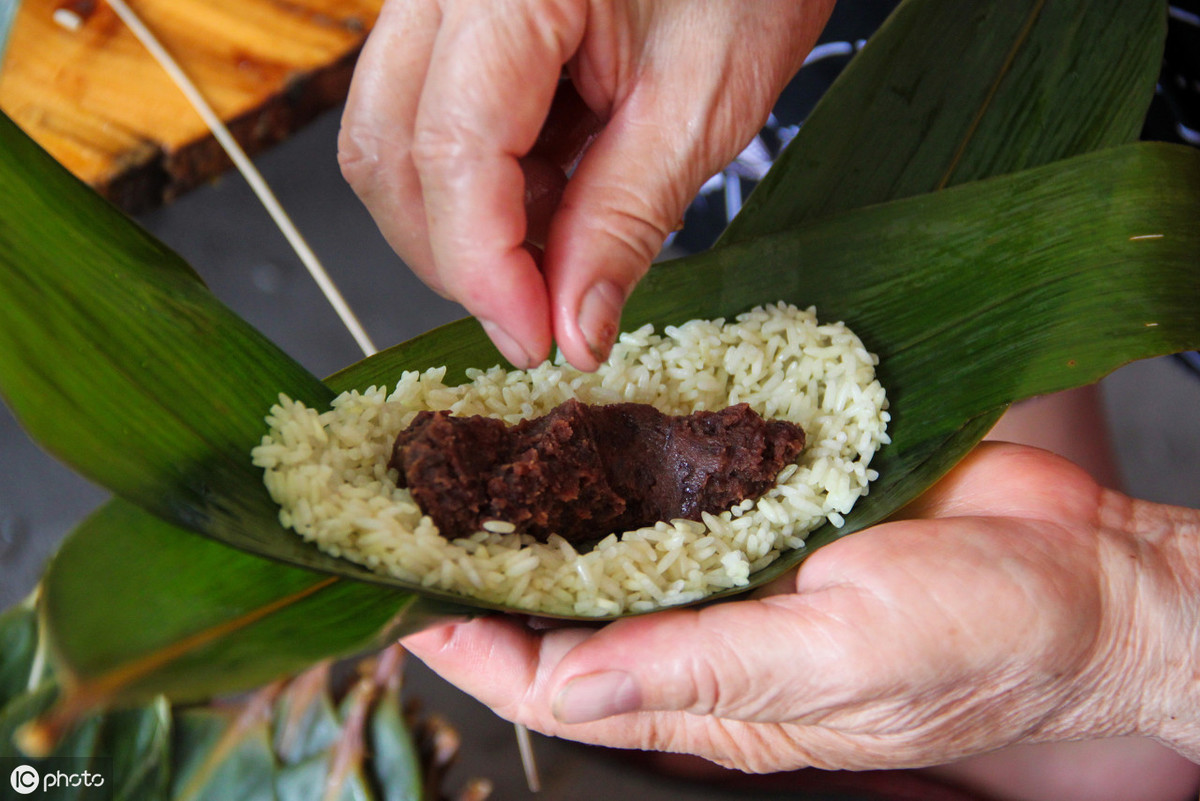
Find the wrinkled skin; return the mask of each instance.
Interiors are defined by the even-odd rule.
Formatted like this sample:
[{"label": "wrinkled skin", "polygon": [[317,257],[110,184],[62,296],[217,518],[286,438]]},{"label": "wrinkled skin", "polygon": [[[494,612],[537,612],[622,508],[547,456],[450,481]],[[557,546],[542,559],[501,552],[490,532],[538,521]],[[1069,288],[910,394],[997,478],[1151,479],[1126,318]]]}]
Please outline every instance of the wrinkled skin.
[{"label": "wrinkled skin", "polygon": [[[853,535],[814,554],[793,578],[752,599],[623,620],[600,629],[534,630],[511,618],[494,617],[435,629],[407,639],[405,644],[439,672],[501,713],[541,731],[593,743],[695,754],[748,771],[776,771],[804,765],[864,768],[939,765],[938,774],[983,789],[995,798],[1114,799],[1194,798],[1198,770],[1148,737],[1200,759],[1195,671],[1200,523],[1197,512],[1138,502],[1099,487],[1082,471],[1044,452],[994,445],[981,449],[899,520]],[[552,336],[573,365],[591,370],[609,353],[621,305],[704,180],[731,160],[754,135],[829,15],[831,0],[388,0],[358,64],[339,142],[341,168],[394,248],[428,285],[466,306],[513,365],[529,366],[547,355]],[[588,111],[545,123],[564,69]],[[1060,422],[1036,427],[1035,443],[1057,431],[1063,452],[1095,439]],[[552,159],[534,148],[544,127],[571,133]],[[595,135],[568,182],[565,176],[579,146]],[[1063,741],[1123,734],[1146,736],[1078,743]]]},{"label": "wrinkled skin", "polygon": [[[615,335],[621,306],[704,181],[734,158],[760,129],[779,93],[802,63],[831,10],[833,0],[704,0],[390,0],[385,6],[357,67],[338,144],[341,167],[394,249],[425,282],[478,317],[501,352],[517,367],[533,366],[548,355],[552,335],[570,362],[589,371],[607,356]],[[538,137],[564,67],[600,128],[555,205],[526,198],[525,176],[543,186],[542,166],[520,162]],[[540,267],[528,246],[527,199],[541,216],[552,212]]]},{"label": "wrinkled skin", "polygon": [[[486,618],[431,630],[406,639],[405,645],[438,672],[506,717],[546,733],[611,746],[692,753],[749,772],[781,771],[804,766],[862,769],[934,765],[1014,744],[1138,734],[1162,738],[1196,758],[1194,670],[1178,670],[1197,654],[1197,577],[1180,569],[1200,536],[1200,513],[1139,502],[1098,486],[1085,472],[1055,455],[1021,446],[988,442],[895,521],[850,536],[814,553],[794,576],[754,599],[621,620],[597,630],[574,628],[535,631],[510,618]],[[1145,776],[1128,775],[1129,792],[1111,797],[1130,798]]]}]

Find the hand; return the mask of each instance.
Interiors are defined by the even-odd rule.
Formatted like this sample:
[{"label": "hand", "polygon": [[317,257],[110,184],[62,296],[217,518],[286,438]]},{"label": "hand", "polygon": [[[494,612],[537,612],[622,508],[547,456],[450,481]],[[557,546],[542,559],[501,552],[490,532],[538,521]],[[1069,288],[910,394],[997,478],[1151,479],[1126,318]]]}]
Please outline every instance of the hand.
[{"label": "hand", "polygon": [[[356,68],[338,145],[343,172],[371,212],[390,244],[424,281],[477,316],[502,353],[517,367],[532,366],[546,357],[553,334],[568,360],[582,369],[594,369],[607,355],[616,333],[620,308],[703,182],[737,155],[763,124],[776,97],[803,61],[832,7],[832,0],[705,0],[391,0],[386,4]],[[601,129],[567,183],[561,164],[522,160],[538,138],[564,67]],[[526,219],[526,179],[532,189],[550,187],[551,202],[532,203],[551,217],[540,266],[527,244],[529,228],[545,221]],[[566,184],[558,203],[554,170]]]},{"label": "hand", "polygon": [[1100,487],[1081,470],[1050,453],[1014,445],[986,443],[897,520],[854,534],[813,554],[790,581],[765,597],[621,620],[597,630],[573,628],[534,632],[513,619],[494,617],[434,629],[405,639],[405,645],[438,672],[505,717],[552,735],[611,746],[692,753],[749,772],[779,771],[804,766],[861,769],[932,765],[1018,743],[1136,734],[1156,735],[1195,756],[1197,708],[1190,667],[1197,650],[1194,557],[1194,541],[1200,532],[1200,513],[1139,502]]}]

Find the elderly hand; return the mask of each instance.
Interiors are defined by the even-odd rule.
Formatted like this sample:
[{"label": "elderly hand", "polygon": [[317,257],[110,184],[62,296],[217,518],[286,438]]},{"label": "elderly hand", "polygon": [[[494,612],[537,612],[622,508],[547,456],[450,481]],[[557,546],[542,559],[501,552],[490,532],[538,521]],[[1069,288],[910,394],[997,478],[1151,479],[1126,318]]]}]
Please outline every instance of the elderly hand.
[{"label": "elderly hand", "polygon": [[[342,171],[367,206],[390,244],[431,287],[459,302],[478,317],[501,352],[517,367],[533,366],[547,356],[552,334],[570,362],[583,369],[594,369],[610,350],[624,301],[703,182],[737,155],[762,125],[774,101],[810,49],[833,4],[831,0],[706,0],[389,0],[357,66],[339,144]],[[565,182],[564,161],[522,160],[538,138],[564,67],[601,129],[556,200],[555,172]],[[541,215],[552,213],[540,266],[526,244],[530,236],[526,208],[531,191],[540,194]]]},{"label": "elderly hand", "polygon": [[813,554],[786,585],[758,598],[620,620],[600,629],[531,630],[512,619],[493,617],[437,628],[406,639],[404,644],[439,673],[506,717],[552,735],[612,746],[691,753],[750,772],[778,771],[804,766],[861,769],[933,765],[1012,744],[1136,734],[1160,738],[1194,758],[1200,756],[1195,671],[1200,614],[1199,512],[1145,503],[1099,487],[1084,471],[1045,451],[989,442],[896,520],[845,538]]}]

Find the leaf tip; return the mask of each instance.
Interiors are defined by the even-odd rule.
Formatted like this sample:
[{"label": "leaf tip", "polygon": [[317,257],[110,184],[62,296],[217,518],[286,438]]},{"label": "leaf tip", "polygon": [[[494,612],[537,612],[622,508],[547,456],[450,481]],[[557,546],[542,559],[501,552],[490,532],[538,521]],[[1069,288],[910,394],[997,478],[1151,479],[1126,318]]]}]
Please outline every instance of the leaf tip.
[{"label": "leaf tip", "polygon": [[92,698],[83,693],[68,690],[44,713],[20,726],[13,735],[13,742],[21,752],[32,758],[41,758],[52,755],[64,737],[70,733],[88,716],[99,709],[104,704],[97,698]]},{"label": "leaf tip", "polygon": [[65,728],[60,723],[55,715],[53,713],[28,722],[19,727],[14,736],[14,741],[20,752],[31,758],[43,758],[48,756],[52,753],[65,732]]}]

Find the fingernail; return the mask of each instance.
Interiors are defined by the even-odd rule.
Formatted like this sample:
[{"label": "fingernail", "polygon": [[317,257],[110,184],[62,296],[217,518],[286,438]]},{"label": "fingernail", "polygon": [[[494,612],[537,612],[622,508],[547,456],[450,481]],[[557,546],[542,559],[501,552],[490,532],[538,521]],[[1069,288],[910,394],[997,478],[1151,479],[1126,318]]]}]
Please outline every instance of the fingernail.
[{"label": "fingernail", "polygon": [[601,281],[591,287],[583,297],[578,316],[578,324],[592,354],[598,361],[602,362],[607,359],[615,340],[621,311],[625,297],[624,292],[614,284],[608,281]]},{"label": "fingernail", "polygon": [[563,723],[583,723],[638,710],[640,706],[640,692],[632,676],[624,671],[610,670],[583,676],[572,680],[560,691],[555,700],[553,710],[555,717]]},{"label": "fingernail", "polygon": [[518,368],[523,369],[533,367],[533,360],[523,346],[499,325],[489,320],[479,319],[481,325],[490,339],[497,348],[511,364]]}]

